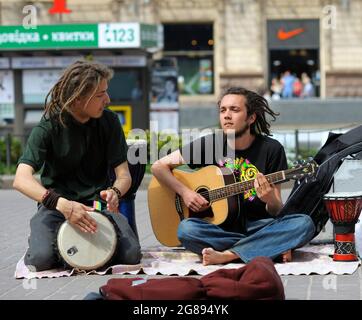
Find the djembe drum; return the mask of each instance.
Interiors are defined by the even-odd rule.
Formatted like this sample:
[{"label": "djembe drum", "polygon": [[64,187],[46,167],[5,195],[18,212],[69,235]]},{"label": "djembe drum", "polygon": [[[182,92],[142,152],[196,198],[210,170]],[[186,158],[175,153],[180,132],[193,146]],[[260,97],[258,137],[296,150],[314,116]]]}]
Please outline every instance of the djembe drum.
[{"label": "djembe drum", "polygon": [[88,212],[97,223],[97,231],[95,234],[82,232],[67,221],[63,222],[58,231],[57,240],[57,251],[61,260],[66,267],[68,266],[82,270],[95,270],[105,266],[111,261],[117,247],[117,241],[116,224],[110,220],[112,219],[99,212],[93,211],[95,212]]},{"label": "djembe drum", "polygon": [[346,193],[338,192],[324,195],[323,199],[331,221],[334,227],[334,233],[335,237],[334,241],[335,247],[333,258],[334,261],[354,261],[358,260],[355,247],[355,224],[357,223],[362,207],[362,192],[352,192]]}]

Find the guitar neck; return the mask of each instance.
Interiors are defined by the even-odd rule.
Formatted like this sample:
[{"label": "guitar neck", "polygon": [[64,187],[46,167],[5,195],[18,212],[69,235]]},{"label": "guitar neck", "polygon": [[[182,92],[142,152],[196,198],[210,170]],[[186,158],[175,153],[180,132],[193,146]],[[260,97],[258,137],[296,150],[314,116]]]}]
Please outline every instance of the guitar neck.
[{"label": "guitar neck", "polygon": [[[241,182],[234,183],[217,189],[209,190],[210,201],[215,201],[230,197],[250,190],[254,188],[254,184],[255,178],[250,180]],[[276,172],[265,176],[268,182],[274,184],[278,184],[289,180],[288,175],[291,173],[287,172],[292,170],[284,170],[282,171]]]}]

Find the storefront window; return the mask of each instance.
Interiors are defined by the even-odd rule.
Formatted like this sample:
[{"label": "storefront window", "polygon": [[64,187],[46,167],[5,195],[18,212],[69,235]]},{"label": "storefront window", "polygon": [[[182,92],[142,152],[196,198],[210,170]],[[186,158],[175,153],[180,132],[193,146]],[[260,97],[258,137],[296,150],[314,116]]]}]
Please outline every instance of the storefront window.
[{"label": "storefront window", "polygon": [[177,60],[178,70],[178,84],[180,94],[189,95],[195,95],[212,94],[214,91],[214,81],[213,48],[214,44],[213,35],[213,28],[212,24],[164,24],[164,57],[172,57]]},{"label": "storefront window", "polygon": [[47,95],[51,89],[56,83],[64,71],[60,69],[41,69],[39,70],[24,70],[22,74],[23,88],[23,100],[25,104],[37,104],[44,105],[45,99]]},{"label": "storefront window", "polygon": [[0,73],[0,123],[12,123],[14,118],[14,102],[15,104],[14,87],[13,72],[8,70],[1,70]]},{"label": "storefront window", "polygon": [[124,70],[126,69],[118,70],[116,68],[114,75],[109,84],[108,91],[110,98],[112,102],[123,101],[140,101],[143,99],[143,95],[142,91],[140,78],[141,78],[140,72],[136,70]]},{"label": "storefront window", "polygon": [[202,94],[212,94],[214,90],[213,89],[213,66],[212,57],[193,58],[185,57],[179,57],[177,58],[179,69],[179,75],[178,79],[179,87],[181,94],[191,95]]},{"label": "storefront window", "polygon": [[320,51],[319,28],[319,20],[313,19],[284,19],[282,20],[271,20],[267,21],[268,46],[269,68],[269,87],[266,91],[265,94],[275,100],[281,99],[298,98],[312,98],[320,96],[320,63],[319,59]]}]

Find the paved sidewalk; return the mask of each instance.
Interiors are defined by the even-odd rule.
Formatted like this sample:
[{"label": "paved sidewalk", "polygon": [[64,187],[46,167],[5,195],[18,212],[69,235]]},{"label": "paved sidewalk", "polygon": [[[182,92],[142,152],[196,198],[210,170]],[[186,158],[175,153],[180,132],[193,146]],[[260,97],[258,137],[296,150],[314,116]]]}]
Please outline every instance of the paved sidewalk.
[{"label": "paved sidewalk", "polygon": [[[8,299],[13,300],[38,299],[53,300],[57,299],[72,300],[83,299],[89,292],[97,291],[100,286],[106,283],[109,278],[120,277],[135,277],[133,276],[111,275],[102,276],[90,275],[49,279],[15,280],[14,275],[16,263],[23,255],[27,247],[27,238],[29,230],[29,221],[35,210],[35,203],[14,190],[0,190],[0,200],[2,204],[0,211],[0,300]],[[322,276],[318,275],[304,276],[281,276],[285,288],[287,299],[300,299],[304,300],[317,299],[362,299],[361,267],[352,275],[339,276],[331,275]],[[158,241],[153,234],[150,222],[147,206],[147,193],[144,189],[137,192],[136,205],[136,219],[141,245],[144,247],[157,245]],[[283,189],[283,199],[287,196],[289,190]]]}]

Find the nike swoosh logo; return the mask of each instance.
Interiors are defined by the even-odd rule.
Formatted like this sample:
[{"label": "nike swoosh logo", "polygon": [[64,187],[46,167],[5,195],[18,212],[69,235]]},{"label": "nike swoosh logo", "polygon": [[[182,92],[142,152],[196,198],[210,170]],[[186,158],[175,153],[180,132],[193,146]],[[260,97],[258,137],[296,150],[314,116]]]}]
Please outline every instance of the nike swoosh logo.
[{"label": "nike swoosh logo", "polygon": [[296,36],[304,32],[305,31],[304,28],[297,28],[289,31],[285,31],[284,28],[280,28],[277,35],[278,39],[284,41],[282,40],[286,40]]}]

